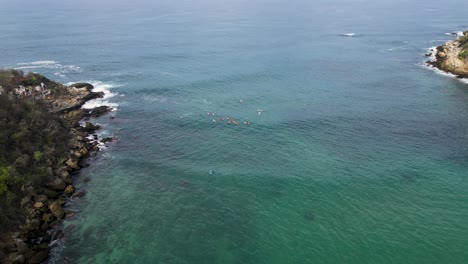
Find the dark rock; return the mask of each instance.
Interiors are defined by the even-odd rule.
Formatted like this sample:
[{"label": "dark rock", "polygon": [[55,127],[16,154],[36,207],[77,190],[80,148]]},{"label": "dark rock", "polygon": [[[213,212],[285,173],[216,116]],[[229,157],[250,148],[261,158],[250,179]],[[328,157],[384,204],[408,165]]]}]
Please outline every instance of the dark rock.
[{"label": "dark rock", "polygon": [[87,183],[91,181],[91,178],[89,177],[85,177],[87,178],[84,178],[82,182],[85,183]]},{"label": "dark rock", "polygon": [[64,234],[62,230],[57,230],[54,234],[52,238],[52,240],[58,240],[62,238],[63,238]]},{"label": "dark rock", "polygon": [[85,125],[85,127],[83,127],[87,130],[85,131],[91,132],[99,129],[100,127],[99,125],[95,125],[90,122],[86,122]]},{"label": "dark rock", "polygon": [[108,106],[100,106],[93,109],[92,109],[87,113],[85,113],[85,116],[88,117],[95,117],[93,118],[99,117],[108,113],[113,110],[112,109],[112,108]]},{"label": "dark rock", "polygon": [[101,140],[102,144],[103,143],[111,142],[115,139],[112,137],[106,137]]},{"label": "dark rock", "polygon": [[48,249],[45,249],[37,252],[29,259],[29,263],[32,264],[39,264],[43,262],[48,256]]},{"label": "dark rock", "polygon": [[49,207],[50,210],[55,217],[60,220],[63,218],[64,212],[64,211],[60,203],[60,201],[54,201]]},{"label": "dark rock", "polygon": [[80,192],[77,192],[71,197],[75,199],[77,198],[81,198],[85,196],[85,192],[83,191],[78,191]]},{"label": "dark rock", "polygon": [[69,185],[65,188],[64,193],[68,195],[74,194],[73,193],[75,190],[74,186],[70,185]]},{"label": "dark rock", "polygon": [[50,189],[46,188],[42,189],[43,194],[49,199],[53,199],[57,197],[58,197],[58,193]]},{"label": "dark rock", "polygon": [[47,200],[47,196],[43,194],[36,194],[38,195],[34,195],[33,198],[34,202],[40,202],[45,203]]},{"label": "dark rock", "polygon": [[27,243],[20,239],[16,239],[15,241],[16,247],[17,252],[20,254],[26,253],[29,249],[29,245],[28,247]]},{"label": "dark rock", "polygon": [[46,223],[50,222],[52,220],[53,216],[52,214],[48,213],[47,214],[43,214],[42,216],[42,220]]},{"label": "dark rock", "polygon": [[60,174],[60,178],[62,179],[64,183],[68,185],[72,184],[72,179],[70,175],[67,171],[62,171]]},{"label": "dark rock", "polygon": [[76,212],[70,211],[66,211],[65,214],[66,218],[72,218],[76,216]]},{"label": "dark rock", "polygon": [[26,260],[24,255],[19,255],[15,257],[12,262],[14,264],[21,264],[25,263]]},{"label": "dark rock", "polygon": [[91,84],[87,83],[74,83],[76,84],[69,85],[69,87],[73,87],[78,89],[82,88],[86,88],[89,92],[90,91],[95,87]]},{"label": "dark rock", "polygon": [[55,191],[63,191],[65,189],[66,185],[64,181],[60,178],[57,178],[51,182],[47,183],[46,186],[51,189]]}]

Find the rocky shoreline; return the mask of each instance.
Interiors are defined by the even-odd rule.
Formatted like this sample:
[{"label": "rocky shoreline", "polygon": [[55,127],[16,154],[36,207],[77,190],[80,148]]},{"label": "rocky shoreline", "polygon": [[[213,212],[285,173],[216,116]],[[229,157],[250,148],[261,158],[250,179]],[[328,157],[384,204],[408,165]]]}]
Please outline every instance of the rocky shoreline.
[{"label": "rocky shoreline", "polygon": [[85,83],[79,83],[66,87],[53,81],[53,85],[59,85],[62,91],[52,96],[42,98],[52,112],[59,115],[69,123],[71,138],[69,144],[69,153],[65,153],[61,166],[53,172],[54,178],[39,188],[28,187],[24,192],[25,196],[20,202],[26,213],[26,220],[17,230],[3,234],[0,238],[0,248],[3,252],[4,263],[41,263],[46,260],[53,245],[64,236],[64,232],[60,229],[62,220],[75,214],[74,212],[64,210],[63,206],[69,201],[83,197],[86,193],[80,190],[76,190],[73,184],[73,177],[80,172],[81,168],[87,166],[86,159],[96,154],[102,145],[114,139],[110,138],[98,139],[95,132],[101,127],[90,122],[89,118],[102,116],[110,112],[112,108],[103,106],[92,109],[83,109],[82,106],[87,102],[94,99],[103,97],[103,93],[92,92],[93,85]]},{"label": "rocky shoreline", "polygon": [[463,57],[464,53],[468,53],[468,50],[466,46],[466,42],[468,39],[468,31],[459,34],[455,40],[449,41],[442,45],[431,49],[426,54],[427,57],[431,57],[431,60],[427,61],[427,65],[435,67],[441,70],[455,75],[459,78],[468,78],[468,58],[464,56]]}]

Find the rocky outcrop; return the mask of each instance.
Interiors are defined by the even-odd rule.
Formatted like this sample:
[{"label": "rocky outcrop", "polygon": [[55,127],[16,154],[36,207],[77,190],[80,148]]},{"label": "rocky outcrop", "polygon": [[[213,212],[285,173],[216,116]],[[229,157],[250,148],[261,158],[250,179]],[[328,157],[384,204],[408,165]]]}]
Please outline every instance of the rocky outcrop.
[{"label": "rocky outcrop", "polygon": [[[64,154],[65,159],[52,173],[55,178],[35,189],[31,188],[25,191],[26,195],[22,201],[22,205],[26,212],[26,220],[17,231],[0,235],[0,263],[42,263],[48,256],[50,243],[63,237],[64,233],[60,229],[60,221],[66,217],[73,217],[75,213],[65,212],[64,207],[66,201],[84,197],[85,191],[77,190],[73,184],[74,175],[85,165],[84,160],[99,150],[99,144],[102,144],[95,135],[95,131],[101,127],[88,121],[83,126],[79,125],[81,120],[104,115],[111,111],[110,107],[105,106],[92,109],[81,109],[82,105],[93,98],[103,97],[102,93],[92,93],[93,85],[84,83],[79,83],[67,87],[60,94],[46,99],[46,103],[50,105],[52,111],[62,116],[70,125],[70,131],[73,136],[69,143],[69,152]],[[111,142],[108,138],[105,142]]]},{"label": "rocky outcrop", "polygon": [[468,37],[468,32],[465,32],[463,37],[458,37],[456,40],[447,42],[443,45],[439,46],[433,51],[435,56],[435,60],[427,62],[428,64],[438,68],[443,71],[451,73],[461,78],[468,78],[468,58],[459,55],[465,50],[468,50],[462,45],[461,41]]}]

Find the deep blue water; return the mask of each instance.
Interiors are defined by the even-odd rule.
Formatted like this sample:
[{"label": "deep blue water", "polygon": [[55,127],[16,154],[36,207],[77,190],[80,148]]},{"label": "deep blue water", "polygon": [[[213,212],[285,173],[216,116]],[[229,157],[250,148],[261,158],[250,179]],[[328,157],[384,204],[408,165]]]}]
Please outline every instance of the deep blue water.
[{"label": "deep blue water", "polygon": [[[162,1],[157,4],[139,0],[128,3],[82,1],[5,2],[0,9],[0,67],[15,67],[38,72],[63,83],[88,81],[107,93],[106,99],[94,103],[107,103],[116,107],[115,119],[101,118],[96,121],[104,126],[101,135],[114,135],[118,140],[100,153],[75,181],[77,188],[86,191],[85,198],[70,203],[67,209],[76,211],[78,216],[64,221],[65,237],[54,250],[50,263],[62,263],[63,258],[72,263],[468,263],[468,84],[440,74],[423,66],[425,50],[453,38],[445,32],[468,30],[466,13],[468,2],[459,0],[449,1],[304,1]],[[238,121],[239,125],[227,124],[227,116]],[[340,34],[355,32],[355,37],[345,37]],[[91,177],[91,182],[83,183],[84,177]]]}]

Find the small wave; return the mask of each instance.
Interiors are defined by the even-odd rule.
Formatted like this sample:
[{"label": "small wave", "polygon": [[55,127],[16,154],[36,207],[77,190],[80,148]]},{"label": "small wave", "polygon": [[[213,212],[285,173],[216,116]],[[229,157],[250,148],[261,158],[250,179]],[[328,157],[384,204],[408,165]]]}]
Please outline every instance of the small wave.
[{"label": "small wave", "polygon": [[430,47],[427,51],[427,54],[430,54],[429,59],[429,61],[435,61],[436,59],[437,50],[437,46],[432,46],[434,47]]},{"label": "small wave", "polygon": [[37,61],[29,62],[17,63],[17,67],[14,68],[19,70],[34,69],[47,69],[58,70],[53,74],[60,77],[66,77],[66,74],[73,73],[77,73],[82,72],[82,70],[79,66],[73,65],[63,65],[56,61],[48,60],[45,60],[41,61]]},{"label": "small wave", "polygon": [[441,70],[436,67],[433,66],[426,63],[420,65],[435,72],[436,74],[456,79],[461,82],[465,84],[468,84],[468,79],[466,78],[459,78],[454,74],[446,72]]},{"label": "small wave", "polygon": [[354,33],[344,33],[340,35],[342,36],[349,37],[353,37],[357,35]]},{"label": "small wave", "polygon": [[18,63],[16,64],[20,66],[24,66],[39,65],[37,66],[46,65],[56,64],[59,62],[49,60],[45,60],[43,61],[26,62],[24,63]]}]

